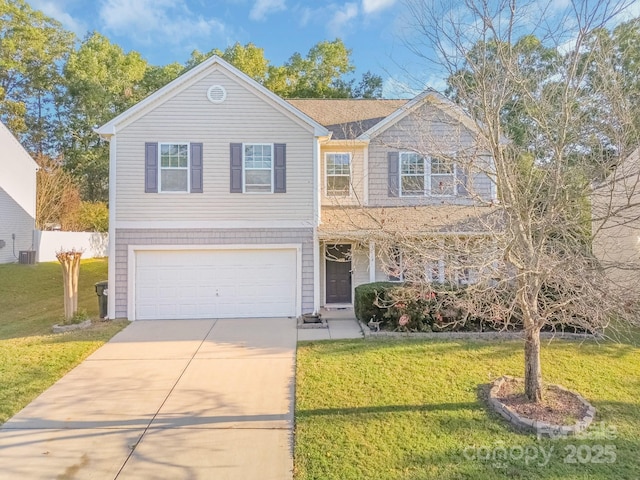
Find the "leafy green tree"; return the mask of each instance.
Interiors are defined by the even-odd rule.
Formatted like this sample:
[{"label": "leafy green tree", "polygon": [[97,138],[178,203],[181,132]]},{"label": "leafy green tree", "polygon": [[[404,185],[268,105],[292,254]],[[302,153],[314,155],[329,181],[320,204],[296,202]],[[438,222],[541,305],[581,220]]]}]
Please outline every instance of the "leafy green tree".
[{"label": "leafy green tree", "polygon": [[244,46],[237,43],[224,50],[213,49],[205,53],[195,50],[185,65],[188,70],[213,55],[217,55],[236,67],[275,93],[286,98],[379,98],[382,93],[382,78],[367,71],[358,83],[353,79],[343,78],[356,70],[351,61],[351,52],[339,38],[335,40],[319,42],[304,57],[299,53],[295,52],[283,66],[271,65],[264,55],[264,50],[251,43]]},{"label": "leafy green tree", "polygon": [[67,127],[63,141],[63,149],[65,166],[80,182],[83,188],[83,199],[91,201],[106,201],[108,197],[108,147],[93,130],[95,126],[103,124],[139,101],[150,92],[140,86],[148,67],[147,62],[135,51],[127,53],[100,34],[94,33],[86,38],[78,50],[71,54],[64,68],[66,95],[60,100],[64,110]]},{"label": "leafy green tree", "polygon": [[24,146],[34,154],[52,153],[56,146],[56,135],[57,119],[54,98],[61,88],[61,75],[60,68],[73,48],[75,39],[73,34],[63,29],[60,23],[31,8],[24,0],[2,0],[0,4],[0,118],[21,141]]},{"label": "leafy green tree", "polygon": [[269,71],[269,62],[264,55],[264,49],[258,47],[251,42],[243,46],[237,42],[223,51],[216,48],[204,53],[197,50],[193,51],[190,58],[186,63],[186,69],[192,68],[211,56],[216,55],[228,62],[261,84],[265,82]]}]

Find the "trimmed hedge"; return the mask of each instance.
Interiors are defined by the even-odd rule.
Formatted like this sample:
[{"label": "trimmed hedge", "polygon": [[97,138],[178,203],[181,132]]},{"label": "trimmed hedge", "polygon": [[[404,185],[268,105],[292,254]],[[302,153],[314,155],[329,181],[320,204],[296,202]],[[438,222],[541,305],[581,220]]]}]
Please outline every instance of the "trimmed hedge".
[{"label": "trimmed hedge", "polygon": [[372,319],[375,321],[383,321],[387,308],[377,306],[380,304],[384,305],[387,299],[387,291],[391,288],[403,285],[396,282],[387,282],[377,282],[364,284],[360,285],[355,288],[354,305],[354,312],[357,319],[366,324]]},{"label": "trimmed hedge", "polygon": [[466,292],[465,288],[447,284],[431,284],[426,287],[394,282],[376,282],[358,286],[355,290],[354,312],[359,321],[367,324],[371,319],[382,322],[380,327],[386,330],[423,332],[436,331],[481,331],[487,327],[484,323],[474,318],[470,318],[468,314],[457,306],[459,300]]}]

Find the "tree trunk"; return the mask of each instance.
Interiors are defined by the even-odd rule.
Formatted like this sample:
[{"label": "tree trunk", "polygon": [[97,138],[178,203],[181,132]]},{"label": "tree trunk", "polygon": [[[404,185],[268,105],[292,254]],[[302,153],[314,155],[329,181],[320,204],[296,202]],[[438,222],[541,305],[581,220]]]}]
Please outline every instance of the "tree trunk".
[{"label": "tree trunk", "polygon": [[540,402],[542,399],[542,379],[540,359],[540,330],[537,328],[528,328],[525,333],[525,396],[532,402]]},{"label": "tree trunk", "polygon": [[71,250],[57,252],[56,256],[62,267],[63,273],[64,295],[64,303],[65,317],[68,321],[77,313],[78,295],[78,284],[80,261],[82,251]]}]

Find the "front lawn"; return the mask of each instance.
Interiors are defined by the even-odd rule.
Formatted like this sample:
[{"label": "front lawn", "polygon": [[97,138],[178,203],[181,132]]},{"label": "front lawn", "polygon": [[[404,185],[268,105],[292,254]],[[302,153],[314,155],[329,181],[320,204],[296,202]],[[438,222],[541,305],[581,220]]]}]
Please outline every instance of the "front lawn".
[{"label": "front lawn", "polygon": [[640,479],[640,348],[636,345],[607,343],[603,344],[556,341],[543,347],[543,372],[546,381],[561,384],[582,394],[598,409],[592,438],[545,439],[538,441],[535,435],[517,433],[502,419],[489,412],[480,399],[483,385],[503,374],[522,376],[522,343],[515,341],[498,342],[438,340],[416,341],[356,341],[300,343],[297,358],[295,456],[295,480],[399,479],[587,479]]},{"label": "front lawn", "polygon": [[[9,264],[0,266],[0,424],[3,423],[124,327],[129,322],[96,322],[90,329],[55,335],[51,333],[52,324],[61,322],[64,313],[62,273],[61,266],[57,262],[32,265]],[[94,284],[107,278],[107,259],[82,260],[79,281],[79,311],[85,311],[93,319],[98,318],[98,307]]]}]

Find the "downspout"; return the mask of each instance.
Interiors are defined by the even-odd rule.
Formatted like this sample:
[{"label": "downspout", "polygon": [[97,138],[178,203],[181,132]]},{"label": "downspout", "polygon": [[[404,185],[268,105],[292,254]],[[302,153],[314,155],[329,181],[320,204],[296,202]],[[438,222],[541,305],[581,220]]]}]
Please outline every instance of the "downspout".
[{"label": "downspout", "polygon": [[108,233],[109,237],[108,276],[107,303],[107,319],[116,319],[116,305],[115,301],[116,279],[116,141],[115,132],[107,134],[100,134],[101,138],[109,142],[109,224]]}]

